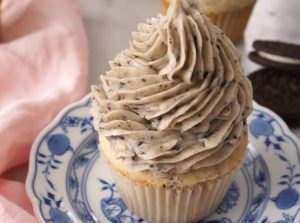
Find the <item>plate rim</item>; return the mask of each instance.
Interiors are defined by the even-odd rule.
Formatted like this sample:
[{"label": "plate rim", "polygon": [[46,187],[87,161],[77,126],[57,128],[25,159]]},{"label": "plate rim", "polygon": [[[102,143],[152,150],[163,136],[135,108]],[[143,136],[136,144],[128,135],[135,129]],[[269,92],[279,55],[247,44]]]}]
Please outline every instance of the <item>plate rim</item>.
[{"label": "plate rim", "polygon": [[[75,107],[86,104],[91,98],[91,93],[89,93],[83,97],[79,100],[69,104],[64,107],[55,117],[38,135],[35,139],[31,147],[30,152],[29,159],[28,172],[26,177],[25,186],[26,193],[30,201],[33,208],[34,214],[39,221],[44,222],[44,220],[39,210],[38,205],[38,199],[35,195],[32,189],[32,182],[35,175],[35,163],[34,161],[35,155],[41,141],[48,132],[60,121],[62,117]],[[300,149],[300,140],[291,130],[283,119],[277,114],[271,110],[265,107],[260,105],[253,100],[253,108],[258,109],[271,115],[282,127],[285,134],[289,136],[296,144]],[[299,155],[300,153],[299,149],[298,151]]]},{"label": "plate rim", "polygon": [[33,191],[31,187],[32,185],[32,181],[34,177],[35,173],[35,164],[34,159],[38,148],[41,141],[48,132],[60,121],[63,116],[73,108],[80,105],[84,105],[91,97],[91,93],[89,93],[81,98],[81,99],[71,103],[67,105],[60,110],[52,121],[48,123],[48,124],[38,135],[35,139],[31,147],[30,152],[29,159],[28,172],[26,177],[25,186],[26,193],[31,203],[34,213],[35,216],[39,221],[44,222],[44,220],[40,212],[37,204],[38,200]]}]

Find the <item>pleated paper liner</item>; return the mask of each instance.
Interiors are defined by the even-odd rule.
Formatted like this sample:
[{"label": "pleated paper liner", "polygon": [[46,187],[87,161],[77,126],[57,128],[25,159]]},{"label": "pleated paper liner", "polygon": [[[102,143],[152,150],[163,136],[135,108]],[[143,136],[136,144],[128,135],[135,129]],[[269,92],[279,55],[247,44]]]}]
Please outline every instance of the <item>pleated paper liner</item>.
[{"label": "pleated paper liner", "polygon": [[[223,199],[226,192],[236,172],[239,168],[247,152],[247,146],[248,142],[247,131],[245,131],[241,142],[230,156],[223,162],[212,167],[208,167],[203,169],[188,172],[181,175],[175,175],[172,177],[157,177],[150,173],[133,172],[124,165],[121,160],[115,158],[112,154],[109,141],[100,135],[100,145],[102,157],[110,169],[118,190],[122,198],[130,210],[138,216],[150,222],[159,223],[190,223],[204,218],[210,215],[218,206]],[[176,179],[173,183],[172,179]]]},{"label": "pleated paper liner", "polygon": [[229,174],[212,181],[202,182],[192,187],[179,189],[163,188],[158,188],[146,186],[136,183],[125,176],[114,170],[112,170],[114,180],[115,180],[118,191],[124,201],[132,212],[143,219],[153,223],[184,223],[195,222],[208,216],[217,208],[223,199],[234,176],[236,171],[233,171]]}]

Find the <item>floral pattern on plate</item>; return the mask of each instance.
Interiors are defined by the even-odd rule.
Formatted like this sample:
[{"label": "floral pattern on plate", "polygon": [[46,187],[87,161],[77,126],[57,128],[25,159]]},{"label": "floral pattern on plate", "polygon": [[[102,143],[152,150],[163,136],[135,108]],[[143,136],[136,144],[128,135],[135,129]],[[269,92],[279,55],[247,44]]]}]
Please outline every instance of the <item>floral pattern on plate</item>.
[{"label": "floral pattern on plate", "polygon": [[[30,168],[27,180],[27,190],[33,204],[36,214],[41,222],[64,223],[82,222],[91,223],[105,222],[122,223],[138,223],[146,222],[129,211],[118,194],[115,184],[108,171],[98,151],[98,138],[92,124],[92,118],[89,112],[90,104],[89,95],[85,99],[64,109],[48,128],[43,131],[35,142],[31,153]],[[213,215],[198,223],[297,223],[300,219],[300,203],[299,199],[300,185],[300,165],[299,144],[296,138],[289,130],[284,122],[274,113],[256,104],[253,112],[249,119],[249,151],[245,161],[228,190],[224,199]]]}]

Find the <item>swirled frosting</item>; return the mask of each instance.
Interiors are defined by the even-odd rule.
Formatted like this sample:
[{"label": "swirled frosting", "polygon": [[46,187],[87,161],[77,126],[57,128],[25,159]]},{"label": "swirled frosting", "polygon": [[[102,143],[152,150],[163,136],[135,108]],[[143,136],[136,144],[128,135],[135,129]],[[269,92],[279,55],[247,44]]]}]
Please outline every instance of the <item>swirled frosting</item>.
[{"label": "swirled frosting", "polygon": [[133,37],[129,48],[120,53],[110,64],[112,69],[100,77],[100,85],[92,87],[94,124],[100,135],[105,137],[110,143],[111,153],[134,171],[151,171],[159,175],[184,173],[188,171],[216,165],[227,159],[238,146],[246,126],[246,119],[252,109],[252,89],[250,83],[243,73],[240,61],[240,57],[234,46],[221,30],[211,24],[202,14],[196,4],[191,4],[184,1],[176,0],[172,3],[166,16],[158,16],[138,25],[138,31],[133,33]]}]

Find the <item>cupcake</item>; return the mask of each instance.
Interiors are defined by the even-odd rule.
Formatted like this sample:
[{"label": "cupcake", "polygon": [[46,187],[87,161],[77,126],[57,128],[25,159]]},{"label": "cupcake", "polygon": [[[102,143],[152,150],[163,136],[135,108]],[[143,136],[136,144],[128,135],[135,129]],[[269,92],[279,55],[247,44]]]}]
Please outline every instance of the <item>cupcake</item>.
[{"label": "cupcake", "polygon": [[235,174],[247,152],[248,141],[246,120],[252,109],[252,88],[242,69],[238,52],[227,36],[200,13],[198,6],[189,4],[185,1],[173,0],[166,16],[158,16],[138,25],[138,31],[134,32],[129,48],[120,53],[110,64],[111,70],[100,76],[100,85],[92,87],[92,113],[94,117],[94,125],[99,134],[101,155],[111,170],[119,193],[124,201],[134,213],[148,221],[157,223],[194,222],[211,214],[221,202]]},{"label": "cupcake", "polygon": [[[199,5],[201,9],[208,17],[211,21],[213,23],[223,30],[230,39],[235,43],[242,39],[244,32],[253,8],[255,4],[256,0],[196,0]],[[168,7],[171,0],[162,0],[162,9],[163,13],[166,13]],[[194,0],[186,0],[189,1],[196,1]]]}]

